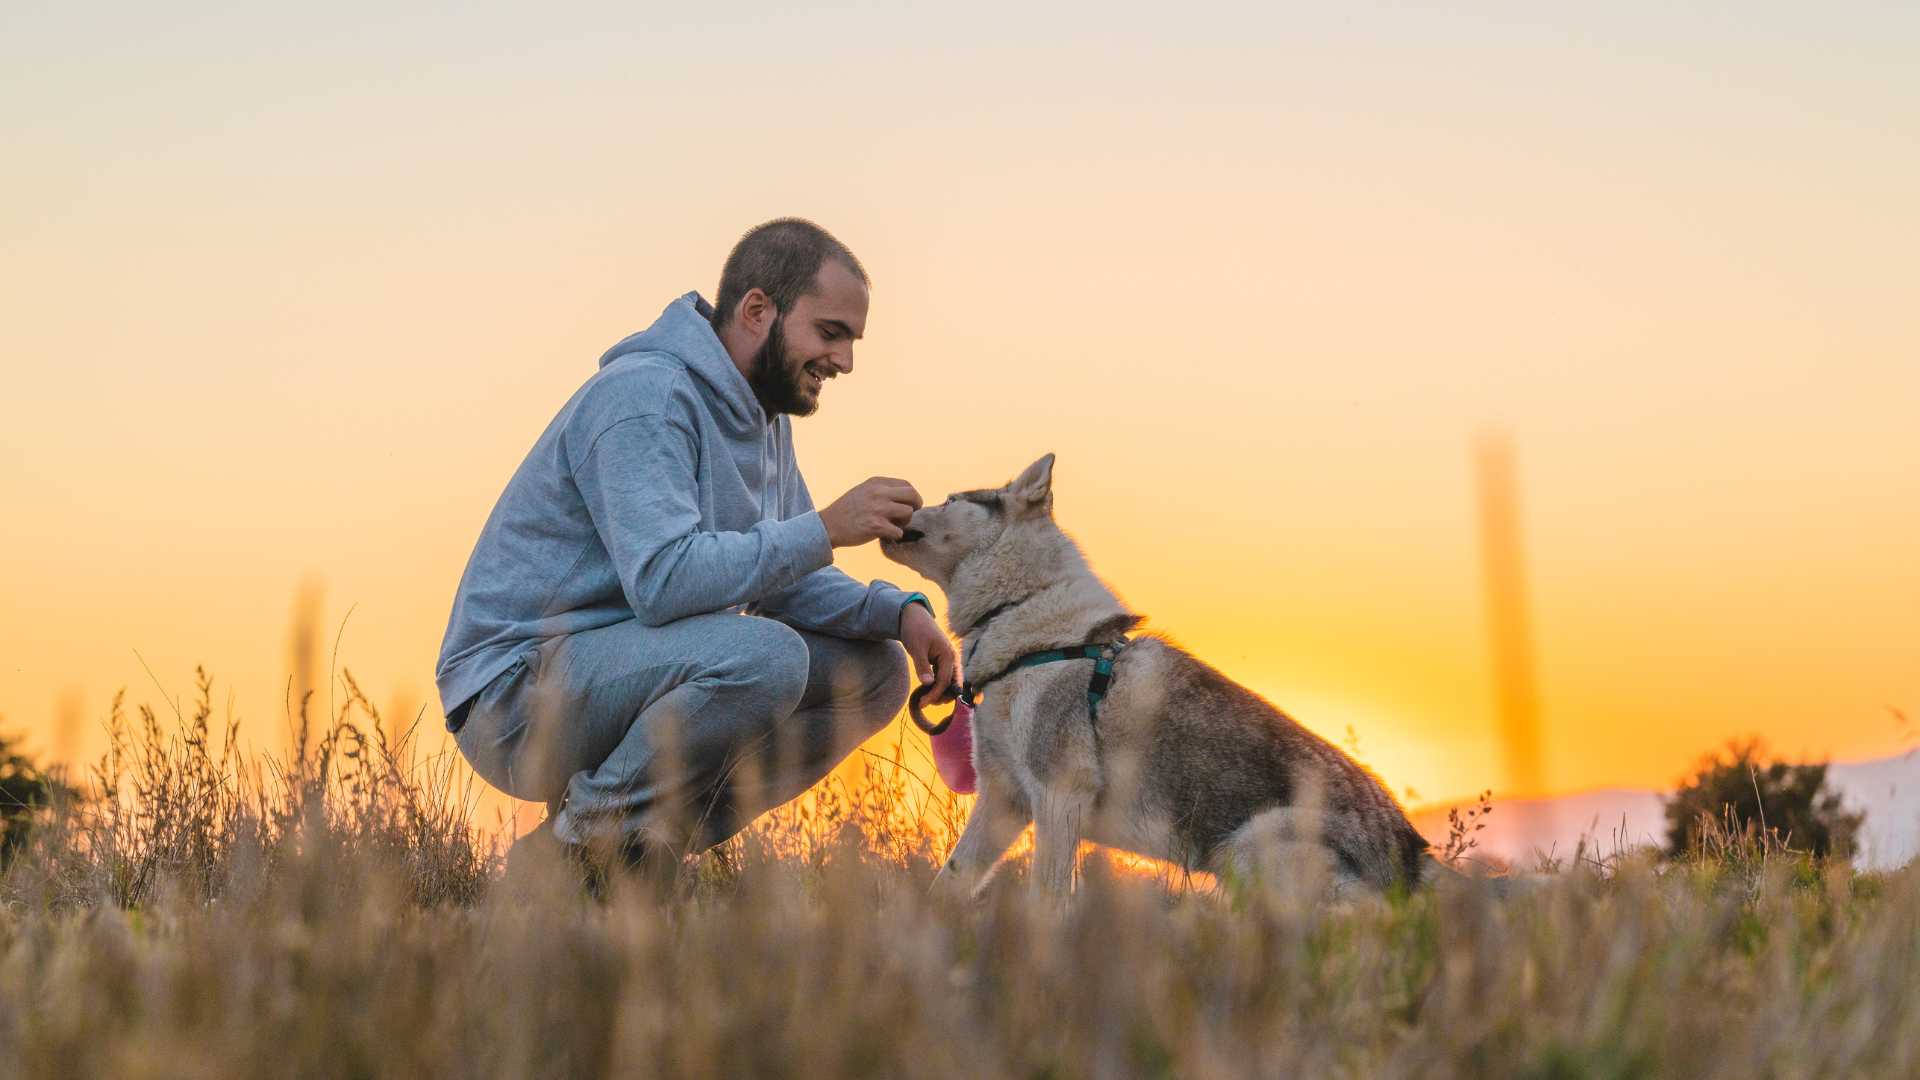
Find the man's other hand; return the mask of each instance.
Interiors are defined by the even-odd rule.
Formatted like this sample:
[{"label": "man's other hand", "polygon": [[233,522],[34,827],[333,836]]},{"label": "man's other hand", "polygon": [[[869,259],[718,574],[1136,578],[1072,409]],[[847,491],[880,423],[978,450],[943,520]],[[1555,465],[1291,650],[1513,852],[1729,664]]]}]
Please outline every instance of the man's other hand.
[{"label": "man's other hand", "polygon": [[921,497],[909,482],[897,478],[874,477],[851,489],[819,513],[828,533],[831,546],[836,548],[855,546],[877,539],[899,540],[904,534],[904,530],[914,511],[922,506]]},{"label": "man's other hand", "polygon": [[950,640],[920,603],[907,603],[901,615],[900,639],[912,662],[920,685],[931,685],[926,701],[936,703],[946,701],[958,678],[956,654]]}]

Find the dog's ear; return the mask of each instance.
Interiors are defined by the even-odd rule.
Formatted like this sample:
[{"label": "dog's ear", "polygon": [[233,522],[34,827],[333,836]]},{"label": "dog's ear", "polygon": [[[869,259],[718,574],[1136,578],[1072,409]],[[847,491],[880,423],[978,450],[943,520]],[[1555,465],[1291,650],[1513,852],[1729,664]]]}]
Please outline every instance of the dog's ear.
[{"label": "dog's ear", "polygon": [[1054,453],[1047,453],[1027,468],[1010,486],[1010,495],[1016,500],[1049,512],[1052,508],[1051,487],[1051,475],[1055,457]]}]

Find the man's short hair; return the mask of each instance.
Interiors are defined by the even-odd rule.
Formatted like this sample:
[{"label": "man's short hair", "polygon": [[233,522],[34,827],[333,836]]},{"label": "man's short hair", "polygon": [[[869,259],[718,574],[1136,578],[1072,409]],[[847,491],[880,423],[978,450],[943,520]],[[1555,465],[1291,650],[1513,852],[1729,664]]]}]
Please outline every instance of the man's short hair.
[{"label": "man's short hair", "polygon": [[776,219],[749,230],[734,247],[724,265],[711,322],[717,333],[726,323],[746,293],[757,286],[765,293],[783,316],[811,288],[822,265],[831,257],[845,266],[865,284],[871,286],[866,271],[848,248],[825,230],[810,221],[795,217]]}]

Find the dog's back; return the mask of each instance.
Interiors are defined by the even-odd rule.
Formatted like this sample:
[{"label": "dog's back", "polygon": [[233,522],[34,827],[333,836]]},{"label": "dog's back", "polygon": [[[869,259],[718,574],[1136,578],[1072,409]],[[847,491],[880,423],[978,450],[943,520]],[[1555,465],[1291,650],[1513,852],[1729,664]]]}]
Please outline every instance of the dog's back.
[{"label": "dog's back", "polygon": [[1188,866],[1216,866],[1257,816],[1267,827],[1249,841],[1321,843],[1333,853],[1338,873],[1384,890],[1399,881],[1411,887],[1423,878],[1429,846],[1378,779],[1332,744],[1297,723],[1269,702],[1164,638],[1147,634],[1128,646],[1116,666],[1109,704],[1101,709],[1101,753],[1110,769],[1130,778],[1129,813],[1145,814],[1162,822],[1174,859]]}]

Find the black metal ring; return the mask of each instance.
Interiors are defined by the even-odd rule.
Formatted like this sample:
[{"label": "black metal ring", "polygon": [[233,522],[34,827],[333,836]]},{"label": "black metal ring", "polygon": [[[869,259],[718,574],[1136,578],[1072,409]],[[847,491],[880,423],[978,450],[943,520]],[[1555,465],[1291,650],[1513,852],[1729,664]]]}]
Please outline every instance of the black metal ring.
[{"label": "black metal ring", "polygon": [[910,714],[916,726],[930,736],[940,735],[950,727],[953,716],[952,711],[936,724],[928,720],[922,710],[921,703],[922,699],[932,688],[932,683],[919,685],[910,694],[908,704]]}]

